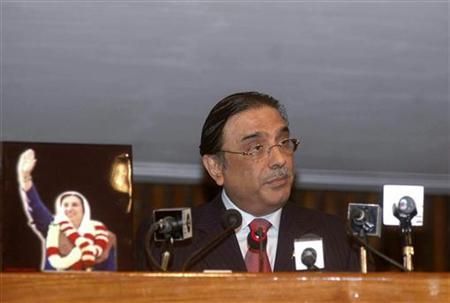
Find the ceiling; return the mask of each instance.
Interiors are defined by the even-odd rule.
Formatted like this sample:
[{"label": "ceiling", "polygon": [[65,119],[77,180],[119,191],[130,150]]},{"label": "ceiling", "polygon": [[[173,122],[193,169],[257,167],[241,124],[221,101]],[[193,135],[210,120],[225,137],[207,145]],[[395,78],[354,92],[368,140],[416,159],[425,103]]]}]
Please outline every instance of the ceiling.
[{"label": "ceiling", "polygon": [[383,184],[423,184],[428,193],[450,193],[449,168],[449,5],[447,1],[405,1],[244,1],[1,1],[1,128],[2,141],[19,141],[124,144],[132,144],[135,180],[159,182],[197,182],[203,176],[198,149],[201,127],[211,107],[224,96],[239,91],[255,90],[271,94],[287,107],[292,133],[302,139],[302,147],[296,155],[299,186],[312,188],[381,190]]}]

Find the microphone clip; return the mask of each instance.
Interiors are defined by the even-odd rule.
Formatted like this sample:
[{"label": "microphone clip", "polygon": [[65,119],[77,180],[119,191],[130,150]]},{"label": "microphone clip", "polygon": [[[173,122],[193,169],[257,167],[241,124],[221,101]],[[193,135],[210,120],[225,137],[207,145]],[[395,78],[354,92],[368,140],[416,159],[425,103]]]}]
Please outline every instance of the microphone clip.
[{"label": "microphone clip", "polygon": [[248,235],[247,237],[247,241],[250,249],[257,250],[261,249],[261,246],[264,250],[265,249],[267,244],[267,233],[263,232],[262,228],[259,228],[259,229],[255,231],[251,230]]}]

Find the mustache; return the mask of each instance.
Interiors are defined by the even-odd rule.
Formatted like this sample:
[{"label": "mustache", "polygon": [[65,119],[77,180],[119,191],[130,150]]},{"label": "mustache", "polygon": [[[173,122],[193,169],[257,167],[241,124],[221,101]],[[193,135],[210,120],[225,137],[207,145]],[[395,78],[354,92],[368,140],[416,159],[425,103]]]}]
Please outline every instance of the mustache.
[{"label": "mustache", "polygon": [[263,179],[265,183],[270,182],[276,179],[285,178],[291,177],[293,175],[287,167],[278,167],[270,171],[270,173],[266,176]]}]

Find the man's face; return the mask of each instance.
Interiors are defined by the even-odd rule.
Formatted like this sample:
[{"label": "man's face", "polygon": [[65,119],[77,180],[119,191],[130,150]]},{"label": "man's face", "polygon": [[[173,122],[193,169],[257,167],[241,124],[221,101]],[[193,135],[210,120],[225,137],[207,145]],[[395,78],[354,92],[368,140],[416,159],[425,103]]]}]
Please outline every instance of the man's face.
[{"label": "man's face", "polygon": [[[256,216],[261,216],[272,212],[283,206],[289,197],[294,177],[293,169],[294,165],[293,154],[287,154],[275,146],[268,153],[264,153],[261,158],[255,159],[250,156],[244,156],[240,154],[223,153],[224,161],[222,167],[222,178],[216,179],[217,184],[224,186],[226,192],[233,202],[242,209]],[[289,131],[286,123],[275,108],[267,106],[247,110],[232,116],[225,125],[223,132],[223,143],[222,150],[233,151],[246,151],[253,146],[259,144],[269,147],[279,143],[283,139],[289,138]]]},{"label": "man's face", "polygon": [[61,202],[61,203],[64,213],[74,226],[78,228],[80,226],[83,216],[84,212],[83,210],[82,201],[77,197],[72,195],[64,198]]}]

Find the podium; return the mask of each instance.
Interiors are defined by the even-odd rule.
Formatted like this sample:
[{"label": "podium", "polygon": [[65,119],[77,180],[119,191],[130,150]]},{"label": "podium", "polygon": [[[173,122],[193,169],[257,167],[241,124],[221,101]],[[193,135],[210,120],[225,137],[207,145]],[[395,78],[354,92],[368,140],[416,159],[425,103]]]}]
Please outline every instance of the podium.
[{"label": "podium", "polygon": [[107,303],[130,302],[136,303],[147,302],[306,302],[448,302],[450,294],[450,273],[371,273],[367,274],[315,273],[302,272],[292,273],[168,273],[82,272],[46,273],[1,273],[1,303],[10,303],[43,302],[47,303],[60,302],[88,302],[92,303],[103,302]]}]

